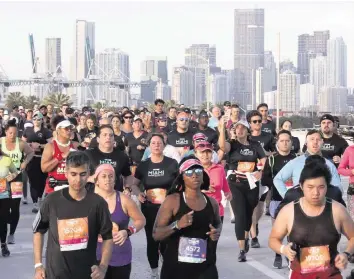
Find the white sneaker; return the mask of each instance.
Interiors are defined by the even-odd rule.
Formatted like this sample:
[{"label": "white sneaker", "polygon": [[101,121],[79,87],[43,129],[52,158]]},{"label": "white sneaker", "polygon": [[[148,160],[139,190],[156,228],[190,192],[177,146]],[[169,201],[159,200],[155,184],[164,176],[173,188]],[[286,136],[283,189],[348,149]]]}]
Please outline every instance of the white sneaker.
[{"label": "white sneaker", "polygon": [[10,244],[15,244],[15,238],[13,234],[9,234],[8,236],[7,243]]},{"label": "white sneaker", "polygon": [[159,278],[158,269],[159,268],[153,268],[155,269],[151,269],[151,279],[158,279]]}]

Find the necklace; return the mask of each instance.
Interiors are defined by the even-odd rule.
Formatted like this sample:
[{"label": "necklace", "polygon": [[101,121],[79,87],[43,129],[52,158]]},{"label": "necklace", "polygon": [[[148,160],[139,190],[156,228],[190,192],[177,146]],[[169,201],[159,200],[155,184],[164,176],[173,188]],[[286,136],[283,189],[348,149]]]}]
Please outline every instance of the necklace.
[{"label": "necklace", "polygon": [[56,140],[57,144],[62,147],[68,147],[70,145],[70,141],[66,144],[59,143],[61,142],[58,140]]}]

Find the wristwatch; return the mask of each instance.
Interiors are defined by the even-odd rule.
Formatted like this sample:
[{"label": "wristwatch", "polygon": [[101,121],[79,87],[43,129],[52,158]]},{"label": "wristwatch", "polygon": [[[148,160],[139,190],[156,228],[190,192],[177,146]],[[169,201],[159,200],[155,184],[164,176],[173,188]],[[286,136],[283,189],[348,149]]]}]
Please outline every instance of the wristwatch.
[{"label": "wristwatch", "polygon": [[128,228],[124,230],[128,231],[127,232],[128,237],[130,237],[132,234],[131,230]]},{"label": "wristwatch", "polygon": [[172,229],[175,231],[181,230],[180,229],[178,226],[178,221],[174,221],[172,224]]}]

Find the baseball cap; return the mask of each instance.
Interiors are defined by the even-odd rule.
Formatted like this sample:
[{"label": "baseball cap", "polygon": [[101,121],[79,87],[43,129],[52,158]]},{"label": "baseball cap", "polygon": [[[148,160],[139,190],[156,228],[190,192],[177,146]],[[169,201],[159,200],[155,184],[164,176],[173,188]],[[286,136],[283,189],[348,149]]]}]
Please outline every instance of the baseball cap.
[{"label": "baseball cap", "polygon": [[232,125],[232,127],[237,127],[238,125],[242,125],[248,129],[250,129],[249,123],[247,121],[243,120],[239,120],[237,123]]},{"label": "baseball cap", "polygon": [[198,118],[207,117],[208,117],[208,113],[206,111],[202,111],[202,113],[201,111],[198,117]]},{"label": "baseball cap", "polygon": [[33,118],[38,118],[42,119],[43,117],[42,113],[38,112],[36,112],[33,116]]},{"label": "baseball cap", "polygon": [[138,121],[143,122],[141,118],[139,116],[135,116],[133,121],[136,122],[134,121]]},{"label": "baseball cap", "polygon": [[166,121],[167,119],[166,115],[162,114],[163,115],[160,115],[157,117],[159,121]]},{"label": "baseball cap", "polygon": [[209,142],[205,141],[200,141],[202,142],[198,142],[195,147],[196,150],[203,151],[208,150],[213,151],[213,147],[212,146]]},{"label": "baseball cap", "polygon": [[207,139],[206,135],[202,133],[197,133],[194,135],[193,136],[192,140],[194,141],[198,140],[202,140],[206,141]]},{"label": "baseball cap", "polygon": [[324,120],[329,120],[333,122],[334,124],[335,120],[334,117],[332,115],[328,114],[325,114],[321,116],[320,121],[321,122]]},{"label": "baseball cap", "polygon": [[19,110],[24,110],[23,106],[19,106],[19,108],[18,106]]},{"label": "baseball cap", "polygon": [[224,106],[231,106],[231,102],[229,101],[225,101],[224,104]]},{"label": "baseball cap", "polygon": [[183,108],[182,111],[188,114],[191,114],[191,112],[190,108]]},{"label": "baseball cap", "polygon": [[64,120],[60,122],[59,122],[56,127],[56,131],[57,130],[60,128],[64,128],[71,127],[69,128],[73,129],[76,127],[68,120]]}]

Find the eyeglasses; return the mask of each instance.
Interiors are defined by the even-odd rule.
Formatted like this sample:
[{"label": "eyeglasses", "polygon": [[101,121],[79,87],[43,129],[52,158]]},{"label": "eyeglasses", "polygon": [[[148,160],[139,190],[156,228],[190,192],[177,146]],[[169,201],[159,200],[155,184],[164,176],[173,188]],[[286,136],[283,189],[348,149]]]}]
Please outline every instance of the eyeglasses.
[{"label": "eyeglasses", "polygon": [[134,117],[130,116],[124,116],[124,119],[132,119]]},{"label": "eyeglasses", "polygon": [[253,120],[252,122],[253,124],[257,124],[258,122],[258,124],[262,123],[262,120]]},{"label": "eyeglasses", "polygon": [[195,169],[193,169],[184,171],[184,174],[188,177],[192,177],[192,176],[194,173],[199,176],[201,176],[203,173],[203,169],[199,168]]},{"label": "eyeglasses", "polygon": [[188,122],[189,120],[189,118],[181,118],[177,119],[180,121],[184,121]]}]

